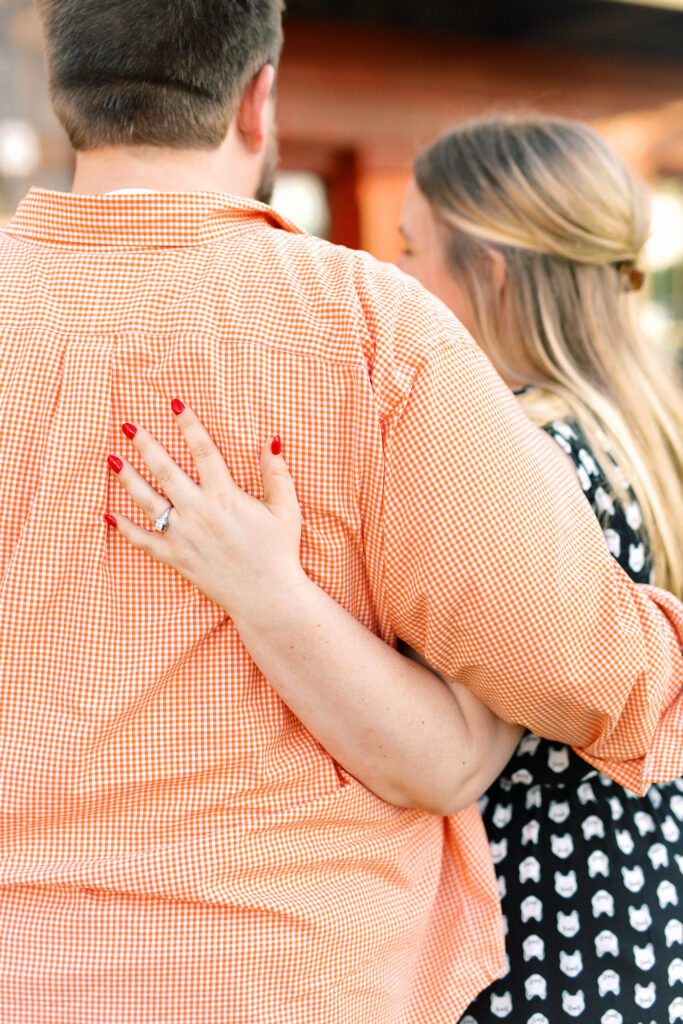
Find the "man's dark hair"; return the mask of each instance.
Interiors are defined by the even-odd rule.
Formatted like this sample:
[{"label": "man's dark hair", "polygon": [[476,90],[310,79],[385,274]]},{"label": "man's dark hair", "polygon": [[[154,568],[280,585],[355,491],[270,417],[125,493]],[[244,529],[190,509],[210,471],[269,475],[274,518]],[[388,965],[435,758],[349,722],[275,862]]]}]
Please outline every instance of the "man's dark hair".
[{"label": "man's dark hair", "polygon": [[182,148],[215,148],[223,141],[241,95],[251,78],[267,63],[277,66],[282,40],[282,0],[36,0],[44,28],[51,96],[54,108],[76,150],[86,150],[112,145],[152,145]]}]

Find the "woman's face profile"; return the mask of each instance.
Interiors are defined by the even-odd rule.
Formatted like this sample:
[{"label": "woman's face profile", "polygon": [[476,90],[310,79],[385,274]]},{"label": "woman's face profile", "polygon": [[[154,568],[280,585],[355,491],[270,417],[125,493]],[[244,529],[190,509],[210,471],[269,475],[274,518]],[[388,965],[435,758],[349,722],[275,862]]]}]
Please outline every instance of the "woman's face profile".
[{"label": "woman's face profile", "polygon": [[415,180],[411,178],[404,203],[399,230],[403,238],[404,246],[396,262],[400,269],[416,278],[425,288],[446,304],[470,333],[474,333],[473,315],[468,297],[456,278],[456,271],[449,265],[445,251],[443,232],[432,211],[431,206],[418,187]]}]

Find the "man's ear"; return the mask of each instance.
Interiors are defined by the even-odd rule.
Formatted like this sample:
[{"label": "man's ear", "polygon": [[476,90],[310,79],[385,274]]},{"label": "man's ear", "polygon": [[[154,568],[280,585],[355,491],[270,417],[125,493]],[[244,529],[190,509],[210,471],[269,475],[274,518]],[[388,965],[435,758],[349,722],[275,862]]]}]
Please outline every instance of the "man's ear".
[{"label": "man's ear", "polygon": [[275,77],[275,68],[271,65],[266,63],[251,80],[244,91],[237,111],[236,124],[244,145],[254,154],[260,152],[267,140],[270,115],[268,108],[268,101],[273,89]]}]

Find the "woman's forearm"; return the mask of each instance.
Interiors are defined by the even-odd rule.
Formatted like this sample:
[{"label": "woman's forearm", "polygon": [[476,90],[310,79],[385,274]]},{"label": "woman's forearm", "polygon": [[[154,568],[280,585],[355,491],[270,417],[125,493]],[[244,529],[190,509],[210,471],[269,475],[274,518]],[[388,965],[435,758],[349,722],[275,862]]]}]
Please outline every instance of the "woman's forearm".
[{"label": "woman's forearm", "polygon": [[339,764],[378,796],[400,806],[417,807],[439,815],[454,813],[476,800],[505,766],[524,730],[500,720],[459,683],[444,680],[427,668],[383,643],[302,573],[293,581],[263,590],[257,603],[245,601],[245,609],[233,617],[242,640],[258,667],[284,702]]}]

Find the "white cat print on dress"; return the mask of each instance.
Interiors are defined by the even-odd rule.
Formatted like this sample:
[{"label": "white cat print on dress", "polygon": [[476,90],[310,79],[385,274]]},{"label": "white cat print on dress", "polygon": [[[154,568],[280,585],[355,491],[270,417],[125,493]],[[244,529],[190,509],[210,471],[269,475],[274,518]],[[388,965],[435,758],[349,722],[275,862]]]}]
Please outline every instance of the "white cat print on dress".
[{"label": "white cat print on dress", "polygon": [[542,962],[545,958],[545,945],[544,941],[540,936],[533,934],[525,938],[522,943],[523,959],[527,962],[535,958]]},{"label": "white cat print on dress", "polygon": [[621,982],[619,974],[612,969],[606,969],[597,977],[599,996],[604,997],[607,993],[611,993],[615,995],[619,995],[621,990]]},{"label": "white cat print on dress", "polygon": [[608,878],[610,870],[609,859],[604,851],[600,850],[594,850],[589,856],[587,862],[589,877],[593,878],[599,875]]},{"label": "white cat print on dress", "polygon": [[490,1005],[492,1014],[501,1019],[508,1016],[512,1011],[512,996],[510,992],[506,992],[503,996],[498,996],[492,992]]},{"label": "white cat print on dress", "polygon": [[652,916],[648,905],[643,903],[640,907],[628,906],[628,912],[629,920],[631,927],[640,932],[646,931],[652,925]]},{"label": "white cat print on dress", "polygon": [[560,970],[569,977],[573,978],[578,976],[583,969],[583,958],[580,950],[576,950],[572,953],[568,953],[564,951],[560,951]]},{"label": "white cat print on dress", "polygon": [[640,891],[643,887],[645,883],[645,876],[642,868],[638,865],[632,868],[622,867],[622,876],[625,887],[631,892],[635,893]]},{"label": "white cat print on dress", "polygon": [[669,856],[668,851],[665,845],[661,843],[655,843],[648,849],[648,856],[654,869],[656,870],[663,867],[666,868],[669,864]]},{"label": "white cat print on dress", "polygon": [[570,806],[568,801],[551,801],[549,807],[548,816],[553,823],[558,824],[562,824],[569,818],[570,812]]},{"label": "white cat print on dress", "polygon": [[561,836],[553,834],[550,837],[552,853],[560,859],[566,859],[572,855],[574,851],[574,843],[571,834],[567,833]]},{"label": "white cat print on dress", "polygon": [[558,910],[557,917],[557,925],[559,933],[567,938],[572,938],[580,931],[580,918],[577,910],[574,910],[567,914]]},{"label": "white cat print on dress", "polygon": [[618,956],[620,947],[618,939],[615,933],[607,929],[600,932],[595,938],[596,955],[600,958],[606,955]]},{"label": "white cat print on dress", "polygon": [[660,907],[663,909],[667,906],[677,906],[679,901],[678,893],[676,888],[670,880],[664,880],[657,886],[657,896]]},{"label": "white cat print on dress", "polygon": [[645,1009],[649,1009],[654,1003],[656,999],[656,987],[654,981],[645,986],[636,983],[635,988],[635,1000],[638,1006]]},{"label": "white cat print on dress", "polygon": [[555,891],[564,898],[569,898],[575,895],[578,889],[577,873],[573,869],[565,874],[558,871],[554,872],[554,881]]},{"label": "white cat print on dress", "polygon": [[526,845],[530,843],[537,845],[539,836],[540,824],[536,819],[528,822],[522,827],[521,838],[522,845]]},{"label": "white cat print on dress", "polygon": [[584,1012],[586,1004],[584,992],[580,990],[573,994],[563,990],[562,995],[562,1006],[565,1013],[572,1017],[578,1017]]},{"label": "white cat print on dress", "polygon": [[595,815],[591,815],[582,822],[582,829],[585,841],[587,841],[592,838],[605,838],[605,827],[603,821]]},{"label": "white cat print on dress", "polygon": [[668,980],[671,987],[675,984],[683,982],[683,960],[680,958],[676,958],[668,965]]},{"label": "white cat print on dress", "polygon": [[650,942],[642,948],[634,944],[633,950],[635,962],[639,970],[647,971],[652,969],[655,963],[655,955],[653,943]]},{"label": "white cat print on dress", "polygon": [[522,921],[525,922],[532,918],[540,922],[543,916],[543,905],[540,899],[534,896],[528,896],[521,904]]},{"label": "white cat print on dress", "polygon": [[604,914],[611,917],[614,916],[614,898],[612,894],[604,889],[600,889],[591,897],[591,903],[594,917],[598,917]]},{"label": "white cat print on dress", "polygon": [[533,998],[539,998],[545,1000],[547,997],[547,983],[545,978],[539,973],[534,973],[525,979],[524,986],[526,998],[528,1002]]}]

